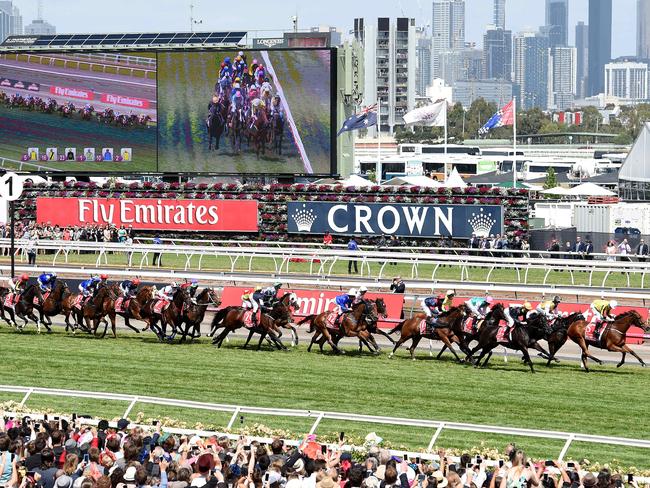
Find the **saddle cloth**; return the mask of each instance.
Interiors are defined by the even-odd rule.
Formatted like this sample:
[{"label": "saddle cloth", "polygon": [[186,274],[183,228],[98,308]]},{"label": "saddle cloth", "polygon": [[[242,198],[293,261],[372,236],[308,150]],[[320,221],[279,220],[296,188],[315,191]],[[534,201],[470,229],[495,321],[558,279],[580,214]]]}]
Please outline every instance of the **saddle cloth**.
[{"label": "saddle cloth", "polygon": [[427,333],[427,323],[425,319],[424,319],[420,321],[419,328],[419,333],[422,334],[422,335]]},{"label": "saddle cloth", "polygon": [[596,335],[596,330],[597,322],[590,322],[585,329],[585,339],[589,341],[599,342],[606,328],[606,324],[603,324],[598,335]]},{"label": "saddle cloth", "polygon": [[503,326],[499,326],[499,331],[498,329],[496,340],[497,338],[497,342],[502,343],[506,343],[510,341],[511,341],[511,335],[512,331],[509,329],[511,328],[506,325],[501,325]]},{"label": "saddle cloth", "polygon": [[83,295],[80,294],[75,297],[72,307],[77,309],[81,309],[81,305],[84,299]]},{"label": "saddle cloth", "polygon": [[168,306],[169,304],[170,303],[163,299],[159,299],[154,305],[153,309],[154,313],[159,314],[161,314]]},{"label": "saddle cloth", "polygon": [[10,293],[6,295],[4,305],[5,307],[14,308],[16,295],[12,293]]},{"label": "saddle cloth", "polygon": [[333,329],[338,329],[338,326],[335,325],[336,319],[338,314],[336,311],[332,311],[327,315],[326,320],[326,324],[328,328]]},{"label": "saddle cloth", "polygon": [[472,317],[468,317],[464,322],[464,332],[468,334],[473,334],[474,332],[474,325],[473,327],[474,320]]},{"label": "saddle cloth", "polygon": [[129,306],[130,300],[131,299],[126,299],[123,297],[119,297],[115,302],[115,311],[118,312],[123,312],[127,310]]},{"label": "saddle cloth", "polygon": [[250,328],[254,327],[253,318],[253,312],[252,310],[248,310],[244,312],[243,319],[244,324],[246,328]]},{"label": "saddle cloth", "polygon": [[[43,301],[46,301],[50,295],[51,292],[50,291],[46,291],[43,295]],[[35,296],[33,300],[33,304],[36,305],[40,304],[39,303],[39,301],[37,297]]]}]

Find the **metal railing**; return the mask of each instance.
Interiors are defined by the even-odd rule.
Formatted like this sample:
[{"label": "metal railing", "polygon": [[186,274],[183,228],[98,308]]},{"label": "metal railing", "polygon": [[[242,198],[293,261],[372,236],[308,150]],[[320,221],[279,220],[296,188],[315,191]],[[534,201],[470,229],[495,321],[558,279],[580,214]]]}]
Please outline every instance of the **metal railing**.
[{"label": "metal railing", "polygon": [[[344,249],[285,247],[233,247],[139,244],[112,243],[43,240],[35,243],[22,239],[15,242],[22,259],[26,259],[26,249],[30,247],[51,252],[53,267],[58,261],[69,262],[71,254],[83,252],[96,253],[95,267],[108,265],[108,254],[113,253],[126,253],[126,266],[141,269],[149,265],[149,257],[154,254],[184,256],[183,270],[202,270],[206,259],[228,258],[230,265],[228,271],[232,273],[243,268],[251,273],[255,268],[254,264],[261,259],[274,266],[268,272],[275,274],[307,273],[311,276],[330,276],[338,263],[359,262],[360,276],[370,279],[382,280],[392,268],[390,262],[409,267],[411,280],[436,281],[442,271],[452,267],[458,270],[458,281],[489,284],[495,272],[510,271],[515,278],[511,283],[530,284],[530,273],[543,274],[542,285],[547,285],[552,274],[565,271],[570,278],[571,285],[576,285],[576,276],[580,273],[587,273],[588,281],[587,287],[605,288],[612,274],[619,273],[625,275],[627,288],[631,286],[631,276],[640,277],[640,288],[645,288],[646,276],[650,270],[650,263],[634,262],[612,262],[593,260],[519,257],[436,254],[416,252],[367,251],[361,252]],[[472,280],[472,272],[479,269],[485,272],[485,280]],[[9,239],[0,239],[0,247],[8,248]],[[298,267],[298,263],[308,263],[308,270]],[[597,284],[598,274],[602,274],[602,280]]]},{"label": "metal railing", "polygon": [[63,170],[46,166],[30,162],[26,162],[9,158],[4,157],[0,157],[0,167],[8,169],[16,169],[21,171],[25,169],[30,170],[59,172]]},{"label": "metal railing", "polygon": [[19,60],[23,57],[29,63],[36,63],[42,65],[55,66],[60,65],[64,68],[83,70],[91,72],[99,72],[103,73],[112,72],[116,74],[134,76],[135,73],[142,73],[143,78],[150,79],[155,78],[156,74],[156,66],[150,67],[149,65],[143,66],[138,66],[118,64],[109,64],[99,61],[94,61],[88,58],[82,59],[76,59],[79,55],[75,53],[74,58],[72,53],[68,57],[49,54],[17,53],[13,54],[4,54],[0,55],[3,59],[12,59]]},{"label": "metal railing", "polygon": [[24,407],[32,394],[41,395],[128,402],[128,406],[122,417],[127,418],[137,403],[231,413],[232,415],[226,429],[231,429],[239,415],[243,414],[282,417],[315,419],[308,433],[314,434],[322,420],[334,420],[385,425],[416,427],[432,430],[432,436],[426,450],[431,451],[443,430],[447,430],[550,439],[564,440],[565,442],[558,458],[562,461],[573,442],[580,442],[640,448],[646,449],[650,448],[650,440],[555,431],[452,422],[440,420],[415,419],[313,410],[256,407],[213,403],[135,395],[48,388],[0,385],[0,392],[24,394],[19,406]]}]

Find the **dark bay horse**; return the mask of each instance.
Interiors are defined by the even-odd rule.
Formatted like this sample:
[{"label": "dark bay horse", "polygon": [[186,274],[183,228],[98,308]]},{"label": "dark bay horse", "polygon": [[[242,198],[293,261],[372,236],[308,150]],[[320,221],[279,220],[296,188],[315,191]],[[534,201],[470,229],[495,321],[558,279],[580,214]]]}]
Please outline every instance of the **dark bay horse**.
[{"label": "dark bay horse", "polygon": [[[22,331],[27,324],[29,319],[37,324],[37,330],[40,335],[41,323],[33,312],[35,299],[40,305],[44,301],[39,287],[34,284],[30,284],[20,296],[18,302],[14,302],[10,305],[6,305],[4,298],[1,303],[0,314],[2,319],[6,321],[9,325],[13,325],[17,330]],[[24,323],[21,327],[16,322],[16,317],[23,319]],[[9,320],[5,315],[6,311],[9,315]]]},{"label": "dark bay horse", "polygon": [[[275,321],[275,326],[281,328],[290,329],[292,334],[292,346],[298,346],[298,335],[293,323],[292,311],[298,308],[297,296],[293,293],[285,293],[281,298],[274,303],[271,309],[268,313]],[[244,347],[247,346],[255,332],[252,328],[250,331]],[[279,332],[278,338],[282,337],[281,330]],[[269,338],[266,340],[270,342]]]},{"label": "dark bay horse", "polygon": [[[117,287],[114,285],[105,285],[100,287],[90,299],[85,302],[80,312],[81,320],[76,321],[80,324],[84,323],[86,329],[99,338],[104,338],[107,332],[108,322],[105,317],[109,316],[113,337],[116,338],[116,316],[114,308],[114,302],[117,297]],[[105,325],[103,329],[98,335],[99,327],[100,323]]]},{"label": "dark bay horse", "polygon": [[[141,315],[143,308],[152,298],[154,293],[154,288],[151,286],[142,286],[137,292],[135,296],[129,299],[125,309],[124,304],[127,300],[123,300],[120,310],[115,307],[116,298],[113,307],[115,314],[121,316],[124,320],[125,325],[137,333],[139,333],[145,330],[149,327],[149,324],[145,317]],[[145,321],[148,325],[143,329],[141,330],[130,324],[130,319]]]},{"label": "dark bay horse", "polygon": [[221,99],[217,100],[215,96],[212,102],[209,106],[209,111],[206,120],[206,126],[208,134],[209,144],[209,150],[213,150],[213,138],[215,141],[214,146],[214,150],[218,150],[220,145],[220,140],[226,126],[226,120],[224,116],[224,106]]},{"label": "dark bay horse", "polygon": [[266,152],[266,145],[268,141],[269,127],[268,119],[265,110],[258,110],[256,114],[253,118],[250,124],[249,131],[256,154],[258,160],[260,156],[260,152],[263,156]]},{"label": "dark bay horse", "polygon": [[[205,288],[196,296],[195,303],[190,301],[183,311],[179,318],[178,328],[181,332],[182,336],[180,341],[184,342],[189,334],[191,340],[200,337],[200,326],[204,319],[207,308],[211,305],[217,307],[222,303],[215,290],[211,288]],[[182,328],[182,324],[185,324],[185,328]]]},{"label": "dark bay horse", "polygon": [[65,299],[71,294],[66,282],[65,281],[57,280],[52,291],[49,294],[46,299],[43,300],[42,304],[35,304],[35,308],[39,311],[40,319],[50,333],[52,322],[50,318],[59,314],[63,313]]},{"label": "dark bay horse", "polygon": [[227,124],[227,128],[232,148],[233,153],[238,154],[241,152],[242,140],[246,122],[243,108],[239,107],[235,107],[228,115]]},{"label": "dark bay horse", "polygon": [[[246,326],[244,319],[246,311],[243,307],[237,307],[229,306],[218,311],[213,318],[211,335],[214,335],[219,328],[225,328],[218,336],[214,337],[212,343],[220,348],[223,342],[229,333]],[[267,335],[278,350],[287,350],[279,338],[280,332],[275,323],[275,320],[268,314],[262,313],[257,326],[250,329],[261,335],[257,350],[261,349],[261,345],[264,339]]]},{"label": "dark bay horse", "polygon": [[634,310],[630,310],[617,316],[614,321],[603,325],[602,332],[600,339],[595,341],[589,340],[585,337],[585,330],[589,324],[584,320],[579,320],[572,323],[568,328],[568,337],[577,344],[582,349],[581,360],[586,372],[588,372],[587,359],[590,358],[599,364],[603,364],[601,360],[589,354],[588,346],[591,346],[614,352],[620,352],[622,355],[621,361],[616,365],[619,367],[625,363],[626,354],[630,353],[645,367],[644,361],[631,349],[626,344],[626,333],[630,327],[636,326],[648,333],[650,328],[643,323],[643,320],[639,313]]},{"label": "dark bay horse", "polygon": [[283,117],[277,111],[272,114],[270,125],[271,123],[271,143],[273,152],[278,155],[282,155],[282,145],[283,141],[284,133],[285,122]]},{"label": "dark bay horse", "polygon": [[445,345],[453,354],[458,362],[462,361],[454,349],[452,343],[457,343],[463,352],[468,353],[469,349],[463,339],[462,328],[462,324],[466,315],[465,306],[453,307],[447,312],[442,313],[437,320],[438,326],[429,333],[422,333],[420,327],[422,320],[426,319],[426,315],[422,313],[417,314],[403,321],[387,333],[392,334],[401,330],[401,337],[396,343],[389,357],[393,357],[397,349],[409,339],[413,340],[410,348],[409,348],[411,359],[415,360],[415,349],[422,338],[434,339],[442,341]]},{"label": "dark bay horse", "polygon": [[352,305],[352,311],[344,314],[341,318],[338,330],[330,328],[328,325],[327,319],[331,311],[323,312],[319,314],[310,315],[302,319],[297,325],[310,322],[310,333],[315,331],[307,351],[311,351],[313,344],[318,343],[321,351],[324,343],[319,341],[321,335],[325,340],[336,353],[346,353],[337,344],[334,340],[333,333],[344,337],[355,337],[372,352],[378,354],[379,352],[379,347],[367,328],[368,324],[376,324],[378,317],[377,304],[369,300],[360,300]]},{"label": "dark bay horse", "polygon": [[[148,327],[155,333],[159,340],[164,341],[165,339],[172,340],[177,332],[177,326],[181,315],[190,303],[189,294],[184,290],[180,288],[174,292],[171,302],[164,306],[160,312],[155,311],[156,305],[161,299],[155,297],[149,300],[142,308],[141,315],[148,324]],[[172,331],[168,337],[166,334],[167,326],[171,326]],[[157,325],[160,321],[160,326]]]}]

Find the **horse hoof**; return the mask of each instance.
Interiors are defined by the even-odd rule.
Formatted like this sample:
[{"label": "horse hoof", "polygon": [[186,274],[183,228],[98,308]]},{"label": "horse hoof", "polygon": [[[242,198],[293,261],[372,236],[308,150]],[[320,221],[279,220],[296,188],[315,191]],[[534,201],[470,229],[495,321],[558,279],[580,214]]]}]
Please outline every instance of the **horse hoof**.
[{"label": "horse hoof", "polygon": [[395,355],[391,352],[388,356],[388,358],[393,358],[394,356]]},{"label": "horse hoof", "polygon": [[624,363],[619,363],[615,366],[618,368],[620,368],[623,364]]}]

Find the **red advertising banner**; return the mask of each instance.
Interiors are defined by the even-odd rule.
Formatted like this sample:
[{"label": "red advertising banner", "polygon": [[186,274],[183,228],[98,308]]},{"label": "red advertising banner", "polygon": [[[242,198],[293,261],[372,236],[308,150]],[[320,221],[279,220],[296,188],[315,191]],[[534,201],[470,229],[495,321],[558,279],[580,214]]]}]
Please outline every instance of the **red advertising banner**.
[{"label": "red advertising banner", "polygon": [[[291,292],[296,293],[300,305],[299,310],[295,312],[296,318],[332,310],[336,307],[335,298],[343,292],[338,291],[324,290],[282,289],[280,294]],[[400,294],[380,293],[372,293],[368,292],[367,296],[372,299],[377,298],[383,298],[387,309],[388,321],[379,321],[379,326],[383,328],[391,328],[395,326],[400,317],[402,310],[404,296]],[[240,306],[242,303],[241,297],[247,288],[239,287],[224,287],[222,295],[222,307],[227,306]]]},{"label": "red advertising banner", "polygon": [[148,100],[139,98],[120,95],[110,94],[101,94],[101,102],[111,104],[125,106],[135,108],[144,109],[148,109],[150,104]]},{"label": "red advertising banner", "polygon": [[130,226],[135,229],[167,231],[171,230],[184,231],[223,231],[254,232],[258,231],[258,202],[253,200],[218,200],[212,201],[192,200],[131,199],[74,198],[37,198],[37,222],[62,226],[97,225],[113,224],[117,226]]},{"label": "red advertising banner", "polygon": [[59,96],[70,98],[75,98],[89,101],[94,99],[94,93],[91,91],[83,89],[66,87],[54,86],[50,86],[50,93],[54,95]]}]

